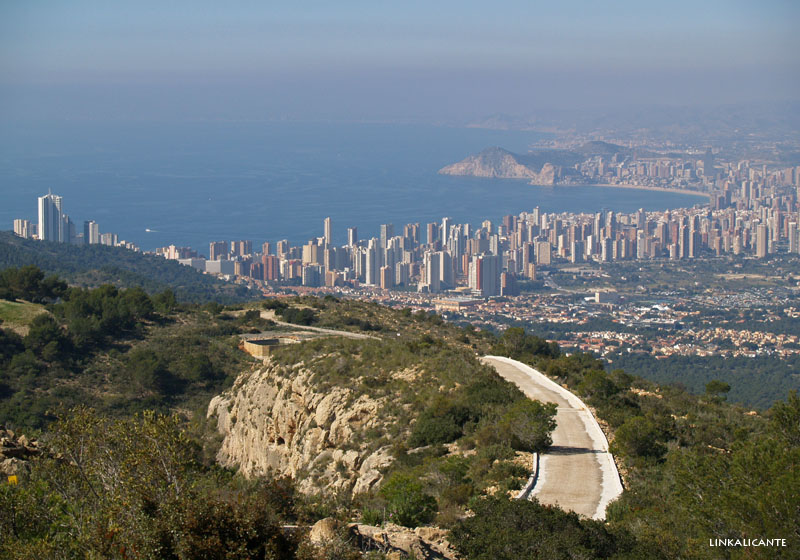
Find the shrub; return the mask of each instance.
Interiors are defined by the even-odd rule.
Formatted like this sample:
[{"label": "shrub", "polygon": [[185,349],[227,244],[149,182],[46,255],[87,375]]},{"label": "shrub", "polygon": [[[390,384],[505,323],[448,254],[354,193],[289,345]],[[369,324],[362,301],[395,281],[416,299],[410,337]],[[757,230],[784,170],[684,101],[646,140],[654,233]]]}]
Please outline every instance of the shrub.
[{"label": "shrub", "polygon": [[417,477],[406,473],[394,473],[384,484],[379,493],[387,500],[387,510],[389,521],[408,527],[416,527],[432,521],[437,511],[437,506],[435,498],[424,492],[422,486]]}]

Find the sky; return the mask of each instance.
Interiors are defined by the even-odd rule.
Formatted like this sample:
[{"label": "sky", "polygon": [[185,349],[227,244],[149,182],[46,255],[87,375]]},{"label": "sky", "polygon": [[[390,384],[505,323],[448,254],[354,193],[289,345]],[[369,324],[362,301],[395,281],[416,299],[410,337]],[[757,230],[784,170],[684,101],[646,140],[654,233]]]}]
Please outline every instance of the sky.
[{"label": "sky", "polygon": [[797,101],[800,97],[800,3],[792,0],[659,2],[625,1],[425,1],[226,2],[186,1],[5,0],[0,5],[0,119],[131,120],[318,120],[467,120],[498,113],[528,115],[543,111],[638,105],[703,105]]}]

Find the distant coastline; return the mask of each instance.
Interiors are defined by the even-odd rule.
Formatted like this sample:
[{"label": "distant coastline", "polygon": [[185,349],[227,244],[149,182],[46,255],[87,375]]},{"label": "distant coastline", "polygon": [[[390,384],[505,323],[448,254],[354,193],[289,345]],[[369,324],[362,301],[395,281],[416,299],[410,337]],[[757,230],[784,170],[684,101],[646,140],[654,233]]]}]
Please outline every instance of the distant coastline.
[{"label": "distant coastline", "polygon": [[[702,192],[694,190],[682,189],[674,189],[670,188],[640,185],[618,184],[597,184],[593,186],[604,187],[619,188],[639,190],[654,191],[690,195],[704,197],[709,199],[711,198],[711,194],[707,192]],[[560,186],[570,186],[568,185],[557,185]],[[583,186],[592,186],[590,185],[580,185]]]}]

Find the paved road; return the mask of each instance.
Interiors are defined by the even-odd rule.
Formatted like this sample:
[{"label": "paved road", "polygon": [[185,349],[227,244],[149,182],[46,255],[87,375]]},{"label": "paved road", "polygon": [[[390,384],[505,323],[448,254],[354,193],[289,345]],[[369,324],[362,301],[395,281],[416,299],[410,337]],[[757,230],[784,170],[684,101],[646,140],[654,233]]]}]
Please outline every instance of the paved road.
[{"label": "paved road", "polygon": [[286,322],[278,320],[273,310],[269,310],[265,311],[261,311],[261,317],[272,321],[279,325],[301,330],[346,337],[346,338],[359,339],[379,339],[379,337],[374,336],[361,333],[352,332],[332,329],[317,327],[301,325]]},{"label": "paved road", "polygon": [[622,492],[622,487],[605,438],[595,420],[579,399],[542,374],[519,362],[505,358],[486,356],[481,360],[494,367],[503,378],[516,384],[529,398],[557,404],[556,428],[553,433],[553,446],[545,453],[540,456],[539,476],[531,494],[544,504],[556,505],[584,516],[604,520],[606,506]]}]

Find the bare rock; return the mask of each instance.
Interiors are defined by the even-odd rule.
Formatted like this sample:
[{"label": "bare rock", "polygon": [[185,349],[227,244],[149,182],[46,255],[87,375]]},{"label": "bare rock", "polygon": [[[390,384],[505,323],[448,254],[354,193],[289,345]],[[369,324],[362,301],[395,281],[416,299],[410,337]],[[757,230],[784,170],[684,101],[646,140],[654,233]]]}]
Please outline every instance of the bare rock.
[{"label": "bare rock", "polygon": [[425,527],[412,529],[392,524],[387,524],[383,527],[379,527],[357,524],[350,525],[350,531],[358,541],[363,550],[379,550],[383,552],[390,558],[395,555],[399,558],[410,556],[426,560],[454,560],[458,557],[445,538],[446,534],[444,530],[433,527]]},{"label": "bare rock", "polygon": [[340,526],[339,522],[333,518],[325,518],[316,522],[311,529],[308,538],[313,544],[320,545],[335,538]]},{"label": "bare rock", "polygon": [[344,491],[356,493],[366,493],[383,479],[382,471],[394,460],[387,445],[376,450],[370,448],[371,442],[359,435],[389,420],[380,414],[386,398],[375,398],[362,394],[355,398],[351,389],[344,387],[334,387],[322,392],[310,383],[314,372],[300,365],[290,369],[267,360],[261,370],[241,374],[231,389],[213,398],[209,405],[207,416],[216,419],[218,432],[224,437],[216,459],[222,465],[237,469],[247,477],[273,474],[290,476],[298,480],[298,491],[308,494]]},{"label": "bare rock", "polygon": [[8,458],[0,461],[0,474],[5,477],[15,475],[30,473],[30,466],[28,462],[17,458]]}]

